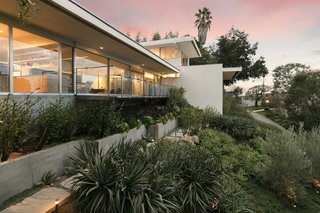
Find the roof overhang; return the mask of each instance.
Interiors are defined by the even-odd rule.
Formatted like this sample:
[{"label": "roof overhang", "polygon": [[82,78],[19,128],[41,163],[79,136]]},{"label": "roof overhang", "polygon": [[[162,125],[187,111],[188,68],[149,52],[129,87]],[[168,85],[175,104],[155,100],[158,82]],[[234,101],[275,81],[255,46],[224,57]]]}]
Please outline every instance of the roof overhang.
[{"label": "roof overhang", "polygon": [[[32,18],[30,24],[24,25],[18,23],[17,20],[17,1],[13,0],[1,0],[0,15],[4,19],[12,20],[13,26],[19,27],[23,29],[33,28],[35,29],[39,29],[39,32],[45,32],[49,35],[53,35],[71,42],[77,47],[85,47],[93,50],[93,51],[126,63],[130,65],[137,65],[144,69],[165,74],[170,73],[178,73],[179,69],[152,53],[148,50],[111,26],[96,16],[74,2],[70,0],[41,0],[38,2],[40,10],[37,11]],[[99,49],[103,46],[103,50]]]},{"label": "roof overhang", "polygon": [[153,48],[166,47],[175,46],[179,48],[188,58],[194,58],[201,57],[201,53],[198,46],[196,41],[194,37],[188,36],[184,37],[174,38],[169,39],[165,39],[153,41],[139,43],[143,46],[147,48]]},{"label": "roof overhang", "polygon": [[240,67],[231,67],[229,68],[222,68],[223,70],[223,80],[233,80],[239,75],[242,70],[242,68]]}]

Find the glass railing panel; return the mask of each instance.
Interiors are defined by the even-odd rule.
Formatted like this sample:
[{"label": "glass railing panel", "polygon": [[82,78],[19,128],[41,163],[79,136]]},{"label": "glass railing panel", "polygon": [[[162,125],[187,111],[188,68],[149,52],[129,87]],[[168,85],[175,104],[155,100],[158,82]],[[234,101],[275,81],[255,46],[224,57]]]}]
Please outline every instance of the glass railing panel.
[{"label": "glass railing panel", "polygon": [[121,94],[126,95],[132,95],[132,85],[133,87],[132,79],[130,78],[122,77],[122,89],[123,93]]},{"label": "glass railing panel", "polygon": [[143,81],[139,79],[132,79],[133,85],[133,95],[137,96],[141,96],[145,95],[143,93]]},{"label": "glass railing panel", "polygon": [[110,81],[110,94],[122,94],[122,76],[111,76]]}]

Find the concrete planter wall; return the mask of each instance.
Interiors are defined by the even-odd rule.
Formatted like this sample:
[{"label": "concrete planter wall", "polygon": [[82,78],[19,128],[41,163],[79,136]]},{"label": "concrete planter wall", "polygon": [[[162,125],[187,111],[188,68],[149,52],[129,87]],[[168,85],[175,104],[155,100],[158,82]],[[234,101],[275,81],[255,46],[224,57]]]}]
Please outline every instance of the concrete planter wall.
[{"label": "concrete planter wall", "polygon": [[166,123],[165,124],[159,123],[155,125],[151,125],[149,129],[149,135],[156,140],[160,138],[161,138],[166,135],[173,129],[178,126],[178,123],[176,119],[172,120],[170,120]]},{"label": "concrete planter wall", "polygon": [[[71,162],[69,158],[77,152],[75,147],[79,147],[81,140],[77,140],[59,145],[27,155],[23,156],[19,158],[0,163],[0,205],[9,198],[25,190],[40,182],[44,173],[48,171],[56,172],[58,174],[62,174],[65,167],[70,165]],[[114,144],[122,140],[127,142],[141,140],[147,131],[143,124],[140,128],[131,129],[129,132],[121,134],[117,134],[104,138],[98,140],[99,147],[106,151]],[[159,126],[159,135],[163,136],[177,126],[177,122],[175,120]]]}]

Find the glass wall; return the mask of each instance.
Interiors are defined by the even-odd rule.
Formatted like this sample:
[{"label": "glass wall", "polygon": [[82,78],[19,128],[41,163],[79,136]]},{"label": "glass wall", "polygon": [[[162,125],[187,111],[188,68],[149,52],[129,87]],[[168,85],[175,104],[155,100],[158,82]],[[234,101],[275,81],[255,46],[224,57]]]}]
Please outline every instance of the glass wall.
[{"label": "glass wall", "polygon": [[131,95],[132,93],[132,82],[131,73],[129,70],[129,66],[119,62],[112,60],[110,60],[110,94],[120,94]]},{"label": "glass wall", "polygon": [[9,37],[8,26],[0,23],[0,92],[8,92],[9,90],[9,68],[8,64],[9,48]]},{"label": "glass wall", "polygon": [[62,93],[73,93],[73,51],[72,47],[66,45],[62,45],[62,49],[61,51],[62,57],[61,55],[62,61]]},{"label": "glass wall", "polygon": [[13,61],[14,65],[13,76],[13,88],[14,92],[24,92],[28,93],[32,92],[39,93],[57,93],[59,88],[58,73],[58,46],[57,42],[48,39],[25,31],[19,29],[13,28]]},{"label": "glass wall", "polygon": [[107,88],[108,66],[108,59],[104,57],[85,51],[80,49],[76,49],[76,73],[77,93],[82,93],[86,94],[90,93],[97,94],[107,94]]},{"label": "glass wall", "polygon": [[166,59],[178,58],[181,57],[180,54],[180,52],[178,48],[176,47],[166,47],[164,48],[150,48],[149,50],[160,57]]}]

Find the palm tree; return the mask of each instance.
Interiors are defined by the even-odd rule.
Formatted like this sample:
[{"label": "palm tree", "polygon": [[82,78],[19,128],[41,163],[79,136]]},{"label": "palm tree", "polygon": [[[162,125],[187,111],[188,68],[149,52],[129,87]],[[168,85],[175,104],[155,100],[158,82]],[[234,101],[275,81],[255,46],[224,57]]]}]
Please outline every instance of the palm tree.
[{"label": "palm tree", "polygon": [[198,40],[202,45],[205,44],[208,30],[210,29],[210,27],[212,20],[211,12],[208,7],[203,7],[202,10],[200,8],[198,11],[195,15],[197,18],[195,22],[195,25],[198,29]]}]

